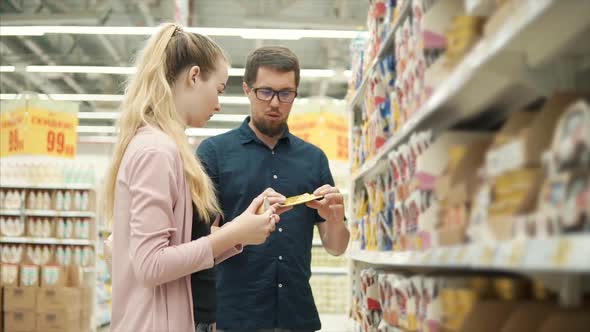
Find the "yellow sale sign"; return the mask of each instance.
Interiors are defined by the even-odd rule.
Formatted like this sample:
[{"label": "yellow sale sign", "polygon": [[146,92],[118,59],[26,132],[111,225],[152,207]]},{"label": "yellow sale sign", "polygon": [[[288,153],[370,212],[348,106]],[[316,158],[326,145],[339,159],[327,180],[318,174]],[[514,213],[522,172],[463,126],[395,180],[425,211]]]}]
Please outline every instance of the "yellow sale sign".
[{"label": "yellow sale sign", "polygon": [[291,114],[289,121],[289,128],[290,132],[306,141],[315,145],[322,149],[327,156],[329,160],[335,160],[348,161],[348,120],[346,114],[338,113],[331,111],[313,111]]},{"label": "yellow sale sign", "polygon": [[0,120],[0,157],[22,154],[51,156],[69,158],[74,158],[76,154],[78,121],[77,114],[78,105],[73,103],[37,100],[18,100],[16,101],[3,101],[1,105]]}]

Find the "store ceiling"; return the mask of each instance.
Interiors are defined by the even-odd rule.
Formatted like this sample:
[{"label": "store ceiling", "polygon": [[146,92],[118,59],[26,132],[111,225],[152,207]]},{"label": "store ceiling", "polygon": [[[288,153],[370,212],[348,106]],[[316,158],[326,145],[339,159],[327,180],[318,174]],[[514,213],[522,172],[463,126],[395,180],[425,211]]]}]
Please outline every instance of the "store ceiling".
[{"label": "store ceiling", "polygon": [[[13,26],[125,26],[136,27],[153,26],[179,18],[192,27],[355,30],[364,30],[369,1],[349,0],[189,0],[111,1],[89,0],[85,1],[33,0],[0,0],[0,64],[6,70],[0,70],[0,94],[13,94],[25,91],[52,94],[82,94],[121,95],[127,74],[40,72],[30,72],[31,66],[103,66],[128,67],[132,65],[133,56],[142,45],[147,35],[82,34],[54,33],[37,36],[23,36],[3,35],[1,30]],[[255,48],[264,45],[283,45],[291,48],[299,56],[302,69],[329,69],[335,71],[327,77],[303,77],[299,93],[303,98],[320,95],[343,99],[347,89],[347,78],[345,70],[349,69],[349,38],[304,38],[296,40],[245,39],[238,36],[213,36],[230,55],[233,68],[244,68],[246,55]],[[115,111],[118,101],[93,101],[83,104],[80,111]],[[242,96],[241,76],[231,76],[227,96]],[[244,114],[248,112],[248,105],[223,104],[224,113]],[[112,125],[112,120],[81,119],[81,124],[98,125]],[[236,125],[231,122],[213,122],[209,127],[222,128]],[[179,11],[174,8],[186,8]]]}]

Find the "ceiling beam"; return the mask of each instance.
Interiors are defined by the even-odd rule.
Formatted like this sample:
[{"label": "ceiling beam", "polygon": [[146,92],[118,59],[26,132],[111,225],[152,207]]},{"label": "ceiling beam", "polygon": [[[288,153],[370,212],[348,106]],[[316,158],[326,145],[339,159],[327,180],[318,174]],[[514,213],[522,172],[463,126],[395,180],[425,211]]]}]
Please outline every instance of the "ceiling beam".
[{"label": "ceiling beam", "polygon": [[[56,63],[45,53],[43,49],[30,39],[22,37],[18,37],[21,42],[41,59],[41,60],[48,65],[56,65]],[[65,74],[61,77],[67,85],[73,90],[77,93],[82,94],[86,92],[70,75]]]},{"label": "ceiling beam", "polygon": [[2,14],[2,25],[12,26],[17,25],[97,25],[100,21],[101,14],[98,14],[94,11],[77,11],[79,12],[59,13],[49,13],[27,14]]},{"label": "ceiling beam", "polygon": [[154,18],[151,13],[150,9],[146,3],[142,1],[138,1],[136,4],[137,7],[144,20],[145,24],[145,26],[155,26],[156,24]]},{"label": "ceiling beam", "polygon": [[[48,94],[53,93],[58,93],[61,89],[58,88],[52,83],[48,80],[44,80],[33,74],[28,74],[24,72],[19,73],[23,76],[26,86],[29,83],[35,85],[40,92]],[[11,47],[4,42],[0,41],[0,47],[6,54],[14,56],[17,54]],[[28,87],[25,87],[25,90],[29,90]],[[5,79],[4,75],[2,75],[2,79]]]}]

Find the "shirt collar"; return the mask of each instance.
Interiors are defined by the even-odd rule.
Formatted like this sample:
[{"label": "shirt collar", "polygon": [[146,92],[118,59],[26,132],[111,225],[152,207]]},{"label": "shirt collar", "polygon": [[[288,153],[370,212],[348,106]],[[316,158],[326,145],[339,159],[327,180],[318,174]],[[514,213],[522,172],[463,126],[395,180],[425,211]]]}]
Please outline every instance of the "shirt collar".
[{"label": "shirt collar", "polygon": [[[241,125],[238,130],[241,143],[245,144],[249,143],[253,141],[263,144],[261,140],[257,136],[249,125],[251,117],[247,116]],[[291,134],[289,130],[288,125],[285,131],[279,140],[280,141],[284,141],[289,142]]]}]

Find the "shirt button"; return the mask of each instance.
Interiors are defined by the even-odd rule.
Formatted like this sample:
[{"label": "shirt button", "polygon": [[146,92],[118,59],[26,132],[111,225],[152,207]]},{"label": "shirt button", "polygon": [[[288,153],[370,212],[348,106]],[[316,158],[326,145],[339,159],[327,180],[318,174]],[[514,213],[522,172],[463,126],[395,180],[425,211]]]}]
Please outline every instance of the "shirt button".
[{"label": "shirt button", "polygon": [[282,283],[279,283],[278,286],[280,288],[284,287],[283,286]]},{"label": "shirt button", "polygon": [[281,232],[284,230],[281,228],[279,228],[278,231]]},{"label": "shirt button", "polygon": [[275,151],[273,150],[271,151],[272,155],[275,155]]},{"label": "shirt button", "polygon": [[275,180],[279,178],[278,177],[277,175],[273,175],[273,177]]},{"label": "shirt button", "polygon": [[281,256],[279,256],[278,259],[281,260],[284,258]]}]

